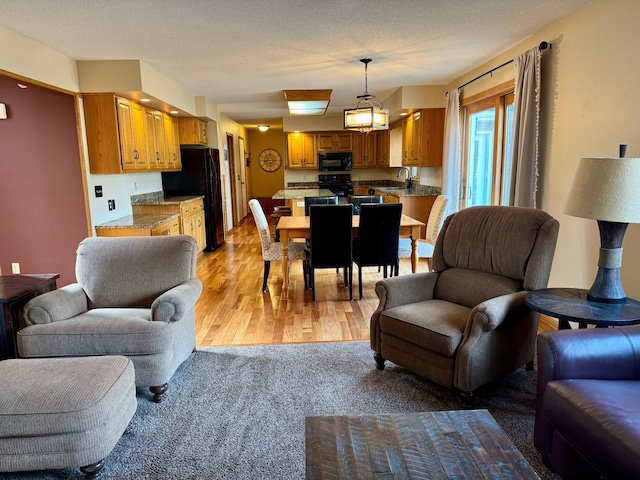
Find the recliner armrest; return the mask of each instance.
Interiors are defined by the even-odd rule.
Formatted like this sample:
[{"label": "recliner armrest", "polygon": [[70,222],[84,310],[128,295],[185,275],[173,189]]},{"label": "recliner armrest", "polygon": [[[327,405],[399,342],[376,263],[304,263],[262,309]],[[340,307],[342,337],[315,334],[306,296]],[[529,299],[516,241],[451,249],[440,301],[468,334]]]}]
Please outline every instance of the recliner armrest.
[{"label": "recliner armrest", "polygon": [[399,305],[403,305],[432,299],[436,282],[439,274],[436,272],[428,272],[426,273],[418,273],[410,275],[405,275],[384,279],[377,282],[375,288],[376,293],[380,301],[378,311],[382,311]]},{"label": "recliner armrest", "polygon": [[158,297],[151,305],[151,317],[152,321],[174,322],[179,320],[189,311],[194,307],[202,291],[202,284],[199,279],[194,278],[183,283],[169,290]]},{"label": "recliner armrest", "polygon": [[470,329],[477,328],[484,332],[494,330],[504,321],[510,318],[520,318],[519,314],[523,314],[531,310],[525,302],[527,291],[521,291],[492,298],[480,303],[471,312],[469,317],[473,320],[467,324],[467,331],[464,336],[467,337]]},{"label": "recliner armrest", "polygon": [[579,378],[625,380],[640,380],[640,327],[618,327],[620,328],[596,329],[564,330],[544,332],[539,335],[537,340],[538,352],[538,388],[542,387],[552,380]]},{"label": "recliner armrest", "polygon": [[25,324],[28,326],[36,324],[45,324],[68,319],[76,316],[88,310],[88,299],[82,287],[78,283],[74,283],[52,291],[47,292],[32,299],[26,304],[23,310]]}]

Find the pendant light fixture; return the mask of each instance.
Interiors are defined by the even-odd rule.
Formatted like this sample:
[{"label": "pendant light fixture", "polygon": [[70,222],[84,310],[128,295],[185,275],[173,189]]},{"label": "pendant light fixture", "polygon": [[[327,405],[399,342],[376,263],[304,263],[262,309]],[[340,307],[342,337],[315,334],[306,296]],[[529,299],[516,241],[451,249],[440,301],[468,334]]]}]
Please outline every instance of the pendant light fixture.
[{"label": "pendant light fixture", "polygon": [[344,129],[359,131],[363,133],[368,133],[374,130],[388,130],[389,126],[389,113],[387,109],[383,109],[381,105],[373,100],[375,96],[368,93],[368,83],[367,79],[368,65],[372,60],[370,59],[362,59],[360,60],[365,66],[365,90],[363,95],[357,96],[358,102],[350,109],[344,109]]}]

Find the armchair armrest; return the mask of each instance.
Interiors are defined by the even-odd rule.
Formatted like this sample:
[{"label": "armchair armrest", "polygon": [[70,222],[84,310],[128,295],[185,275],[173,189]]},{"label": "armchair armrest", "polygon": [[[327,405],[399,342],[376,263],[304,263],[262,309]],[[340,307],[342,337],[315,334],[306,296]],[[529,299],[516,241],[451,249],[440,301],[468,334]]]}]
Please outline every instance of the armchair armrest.
[{"label": "armchair armrest", "polygon": [[76,316],[88,310],[88,302],[86,294],[82,288],[78,283],[74,283],[49,292],[47,292],[32,299],[26,304],[23,310],[25,324],[28,326],[36,324],[45,324],[68,319]]},{"label": "armchair armrest", "polygon": [[436,272],[428,272],[387,278],[376,283],[375,291],[379,299],[379,305],[372,315],[370,323],[370,342],[371,348],[377,352],[380,352],[380,341],[379,324],[381,313],[386,309],[401,305],[432,299],[436,282],[439,274]]},{"label": "armchair armrest", "polygon": [[482,302],[472,309],[456,357],[454,377],[454,386],[465,392],[472,392],[480,386],[496,380],[508,374],[520,366],[533,361],[539,315],[528,307],[525,300],[527,292],[522,291],[503,295]]},{"label": "armchair armrest", "polygon": [[202,284],[199,280],[194,278],[183,283],[167,291],[154,300],[151,306],[151,317],[152,321],[174,322],[179,320],[189,311],[194,307],[202,291]]},{"label": "armchair armrest", "polygon": [[538,388],[543,387],[550,381],[559,379],[580,378],[622,380],[640,380],[640,327],[611,328],[549,331],[540,334],[537,341],[538,349]]},{"label": "armchair armrest", "polygon": [[436,272],[428,272],[392,277],[381,280],[376,283],[375,290],[379,300],[378,311],[382,311],[399,305],[403,305],[432,299],[437,278],[439,274]]}]

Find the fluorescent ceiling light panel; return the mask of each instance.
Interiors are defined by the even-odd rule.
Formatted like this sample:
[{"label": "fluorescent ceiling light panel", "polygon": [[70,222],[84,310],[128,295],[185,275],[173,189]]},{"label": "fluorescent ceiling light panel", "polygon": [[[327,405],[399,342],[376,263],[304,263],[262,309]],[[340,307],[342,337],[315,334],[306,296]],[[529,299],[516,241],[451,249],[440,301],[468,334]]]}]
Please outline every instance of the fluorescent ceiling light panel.
[{"label": "fluorescent ceiling light panel", "polygon": [[324,90],[284,90],[285,99],[291,116],[302,115],[324,115],[330,102],[331,88]]}]

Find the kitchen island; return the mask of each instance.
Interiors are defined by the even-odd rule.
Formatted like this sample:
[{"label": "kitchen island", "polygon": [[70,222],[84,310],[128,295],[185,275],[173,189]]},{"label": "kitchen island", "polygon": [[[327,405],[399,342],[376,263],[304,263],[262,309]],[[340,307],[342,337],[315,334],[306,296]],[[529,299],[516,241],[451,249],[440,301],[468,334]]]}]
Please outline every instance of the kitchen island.
[{"label": "kitchen island", "polygon": [[278,190],[271,198],[275,200],[285,200],[286,203],[291,209],[293,216],[304,215],[304,197],[316,197],[333,196],[334,194],[331,190],[327,189],[311,188],[303,188],[289,189]]}]

